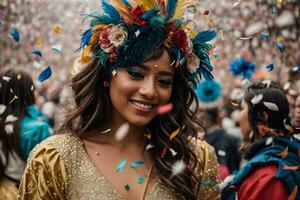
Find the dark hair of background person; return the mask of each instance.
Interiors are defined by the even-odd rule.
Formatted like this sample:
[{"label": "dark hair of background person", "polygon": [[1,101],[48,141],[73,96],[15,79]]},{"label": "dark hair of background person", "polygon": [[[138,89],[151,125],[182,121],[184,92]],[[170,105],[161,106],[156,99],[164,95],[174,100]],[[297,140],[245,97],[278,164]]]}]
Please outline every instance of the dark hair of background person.
[{"label": "dark hair of background person", "polygon": [[[19,144],[19,139],[20,125],[25,112],[26,107],[31,105],[35,103],[34,93],[33,89],[34,85],[31,77],[28,73],[21,69],[11,68],[5,68],[0,71],[0,104],[5,104],[6,108],[5,112],[0,116],[0,137],[1,149],[6,159],[6,163],[1,163],[3,162],[0,158],[0,182],[4,176],[4,170],[7,165],[8,157],[9,152],[15,151],[19,157],[23,159]],[[5,128],[6,123],[5,122],[7,115],[12,115],[18,118],[17,120],[9,123],[13,125],[13,132],[9,134],[6,133]],[[8,80],[2,77],[10,78]]]},{"label": "dark hair of background person", "polygon": [[[172,94],[170,100],[173,104],[173,110],[169,113],[161,116],[157,116],[147,127],[152,134],[151,142],[155,147],[149,150],[154,163],[154,167],[158,175],[166,185],[174,189],[188,199],[196,199],[199,191],[199,182],[195,170],[200,164],[195,154],[188,144],[188,136],[197,136],[197,130],[194,124],[199,125],[195,118],[198,108],[198,100],[193,90],[183,75],[182,68],[186,66],[182,66],[175,69]],[[64,125],[63,130],[80,135],[89,130],[95,129],[98,125],[106,122],[107,116],[112,111],[112,106],[108,92],[109,88],[105,88],[103,85],[104,80],[110,80],[111,77],[106,77],[103,72],[103,68],[96,57],[83,70],[72,78],[72,87],[75,95],[76,107],[67,117]],[[176,58],[174,54],[164,47],[161,46],[145,56],[141,62],[160,58],[165,50],[167,50],[172,60]],[[172,172],[172,166],[175,161],[181,159],[191,168],[184,170],[181,174],[170,179]],[[165,147],[174,149],[178,153],[175,158],[168,153],[163,160],[160,155]],[[175,138],[170,141],[170,134],[181,126],[180,132]],[[80,120],[79,127],[74,127],[73,124],[79,118]],[[191,110],[192,102],[196,102],[196,109]]]},{"label": "dark hair of background person", "polygon": [[[253,84],[247,88],[244,95],[244,99],[248,106],[248,118],[251,129],[254,131],[254,140],[258,139],[258,130],[257,126],[260,124],[266,125],[269,129],[270,128],[283,131],[285,133],[289,133],[285,128],[284,123],[284,119],[290,125],[289,108],[289,104],[287,99],[282,89],[276,83],[272,82],[268,88],[266,83],[259,82]],[[265,106],[263,102],[269,102],[273,103],[277,105],[279,110],[277,111],[273,111],[269,109]],[[251,99],[255,96],[260,94],[264,95],[262,99],[258,104],[254,105],[251,103]],[[264,112],[268,114],[266,118]]]}]

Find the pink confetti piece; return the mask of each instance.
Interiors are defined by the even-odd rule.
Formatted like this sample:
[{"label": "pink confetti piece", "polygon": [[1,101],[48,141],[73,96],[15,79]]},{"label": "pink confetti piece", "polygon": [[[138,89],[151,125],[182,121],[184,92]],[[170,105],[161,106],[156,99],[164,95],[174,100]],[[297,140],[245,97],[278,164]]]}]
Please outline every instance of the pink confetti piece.
[{"label": "pink confetti piece", "polygon": [[174,104],[171,103],[161,106],[157,109],[157,113],[161,115],[165,114],[169,112],[173,109],[173,105]]}]

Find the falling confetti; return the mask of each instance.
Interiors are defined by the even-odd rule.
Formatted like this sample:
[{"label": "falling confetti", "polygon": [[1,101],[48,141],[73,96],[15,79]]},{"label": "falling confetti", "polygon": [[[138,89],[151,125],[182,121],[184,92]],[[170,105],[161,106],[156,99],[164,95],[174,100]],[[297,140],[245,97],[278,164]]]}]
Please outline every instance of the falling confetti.
[{"label": "falling confetti", "polygon": [[56,33],[60,33],[62,29],[63,28],[59,25],[56,25],[56,26],[53,31]]},{"label": "falling confetti", "polygon": [[270,64],[269,64],[265,67],[268,72],[271,72],[273,70],[274,66],[274,64],[272,63]]},{"label": "falling confetti", "polygon": [[138,181],[137,179],[138,184],[142,184],[144,182],[144,178],[142,177],[138,177]]},{"label": "falling confetti", "polygon": [[138,30],[135,32],[135,36],[138,37],[140,34],[140,30]]},{"label": "falling confetti", "polygon": [[248,40],[254,37],[252,36],[248,36],[250,37],[238,37],[242,40]]},{"label": "falling confetti", "polygon": [[1,115],[5,112],[6,108],[6,105],[2,104],[0,104],[0,115]]},{"label": "falling confetti", "polygon": [[173,109],[173,105],[174,104],[171,103],[161,106],[157,109],[157,113],[161,115],[165,114],[169,112]]},{"label": "falling confetti", "polygon": [[38,38],[37,42],[36,42],[38,46],[42,46],[43,44],[43,40],[40,38]]},{"label": "falling confetti", "polygon": [[135,168],[139,166],[144,164],[144,161],[140,160],[133,162],[130,166],[131,168]]},{"label": "falling confetti", "polygon": [[226,156],[226,152],[222,150],[219,149],[217,153],[218,155],[223,157]]},{"label": "falling confetti", "polygon": [[170,150],[173,156],[176,156],[177,154],[177,152],[171,148],[170,149]]},{"label": "falling confetti", "polygon": [[9,123],[14,122],[18,120],[18,118],[13,115],[8,115],[6,118],[5,123]]},{"label": "falling confetti", "polygon": [[9,102],[10,104],[14,102],[14,101],[18,99],[18,96],[14,95],[13,99]]},{"label": "falling confetti", "polygon": [[269,33],[267,32],[263,32],[262,31],[261,36],[264,40],[268,40],[269,38]]},{"label": "falling confetti", "polygon": [[268,137],[266,140],[265,146],[266,145],[267,146],[271,144],[272,142],[273,144],[273,137]]},{"label": "falling confetti", "polygon": [[209,179],[205,180],[201,180],[200,183],[201,184],[205,185],[209,185],[211,182],[211,180]]},{"label": "falling confetti", "polygon": [[54,53],[60,54],[62,49],[62,45],[55,45],[51,47],[53,48],[52,49]]},{"label": "falling confetti", "polygon": [[172,169],[172,174],[171,178],[181,173],[185,170],[186,166],[183,161],[184,160],[180,160],[178,161],[177,161],[173,164]]},{"label": "falling confetti", "polygon": [[173,132],[170,136],[170,140],[171,140],[177,136],[179,134],[180,128],[179,128]]},{"label": "falling confetti", "polygon": [[163,152],[162,150],[161,158],[163,159],[166,155],[167,151],[167,147],[164,147]]},{"label": "falling confetti", "polygon": [[256,95],[251,99],[251,103],[254,105],[258,104],[263,98],[263,94],[258,94],[260,95]]},{"label": "falling confetti", "polygon": [[154,145],[150,144],[148,144],[145,149],[146,149],[146,151],[154,147]]},{"label": "falling confetti", "polygon": [[149,140],[151,140],[151,132],[147,129],[146,128],[146,133],[143,135]]},{"label": "falling confetti", "polygon": [[103,134],[111,131],[111,129],[108,129],[104,131],[99,132],[102,133],[103,133]]},{"label": "falling confetti", "polygon": [[51,77],[52,73],[52,71],[49,65],[45,70],[42,71],[38,78],[38,81],[41,82],[45,81],[46,80]]},{"label": "falling confetti", "polygon": [[128,133],[129,131],[130,126],[129,125],[128,123],[125,123],[121,125],[118,129],[115,134],[115,139],[116,141],[120,141],[124,139]]},{"label": "falling confetti", "polygon": [[7,76],[3,76],[2,79],[7,82],[8,82],[12,79],[11,78]]},{"label": "falling confetti", "polygon": [[280,43],[276,43],[275,47],[280,50],[281,54],[284,50],[284,46]]},{"label": "falling confetti", "polygon": [[20,35],[18,31],[14,26],[13,28],[11,28],[10,34],[14,40],[14,41],[19,42],[20,40]]},{"label": "falling confetti", "polygon": [[117,167],[116,172],[118,173],[122,171],[126,164],[126,159],[122,159],[120,163]]},{"label": "falling confetti", "polygon": [[32,54],[36,55],[40,57],[42,57],[42,55],[41,51],[37,50],[33,50],[35,51],[32,51]]},{"label": "falling confetti", "polygon": [[236,2],[233,4],[233,8],[234,7],[238,6],[241,2],[241,0]]}]

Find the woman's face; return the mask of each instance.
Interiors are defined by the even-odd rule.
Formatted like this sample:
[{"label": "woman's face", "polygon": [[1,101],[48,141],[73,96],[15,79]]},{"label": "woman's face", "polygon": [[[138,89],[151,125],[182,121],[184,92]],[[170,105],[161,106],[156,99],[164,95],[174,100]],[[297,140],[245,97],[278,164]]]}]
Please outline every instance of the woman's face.
[{"label": "woman's face", "polygon": [[161,57],[155,60],[148,61],[139,65],[124,69],[118,69],[116,75],[112,77],[110,84],[110,96],[113,107],[113,121],[122,123],[127,122],[136,126],[146,126],[151,120],[157,116],[157,108],[169,102],[172,91],[173,75],[173,70],[168,52],[165,49]]},{"label": "woman's face", "polygon": [[248,139],[249,141],[249,137],[251,130],[249,125],[248,116],[248,107],[247,103],[243,100],[241,105],[242,107],[242,109],[240,113],[239,122],[241,130],[243,137],[243,139],[247,141]]},{"label": "woman's face", "polygon": [[300,95],[298,95],[296,99],[295,104],[293,116],[293,120],[295,124],[293,124],[297,127],[299,127],[300,125]]}]

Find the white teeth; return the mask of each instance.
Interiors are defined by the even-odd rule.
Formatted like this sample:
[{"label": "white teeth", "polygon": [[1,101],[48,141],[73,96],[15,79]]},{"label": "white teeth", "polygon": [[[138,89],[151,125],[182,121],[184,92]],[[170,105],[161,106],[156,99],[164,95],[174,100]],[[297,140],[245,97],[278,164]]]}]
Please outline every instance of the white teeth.
[{"label": "white teeth", "polygon": [[134,101],[132,101],[133,104],[141,108],[147,109],[151,109],[152,107],[152,105],[148,105],[144,104]]}]

